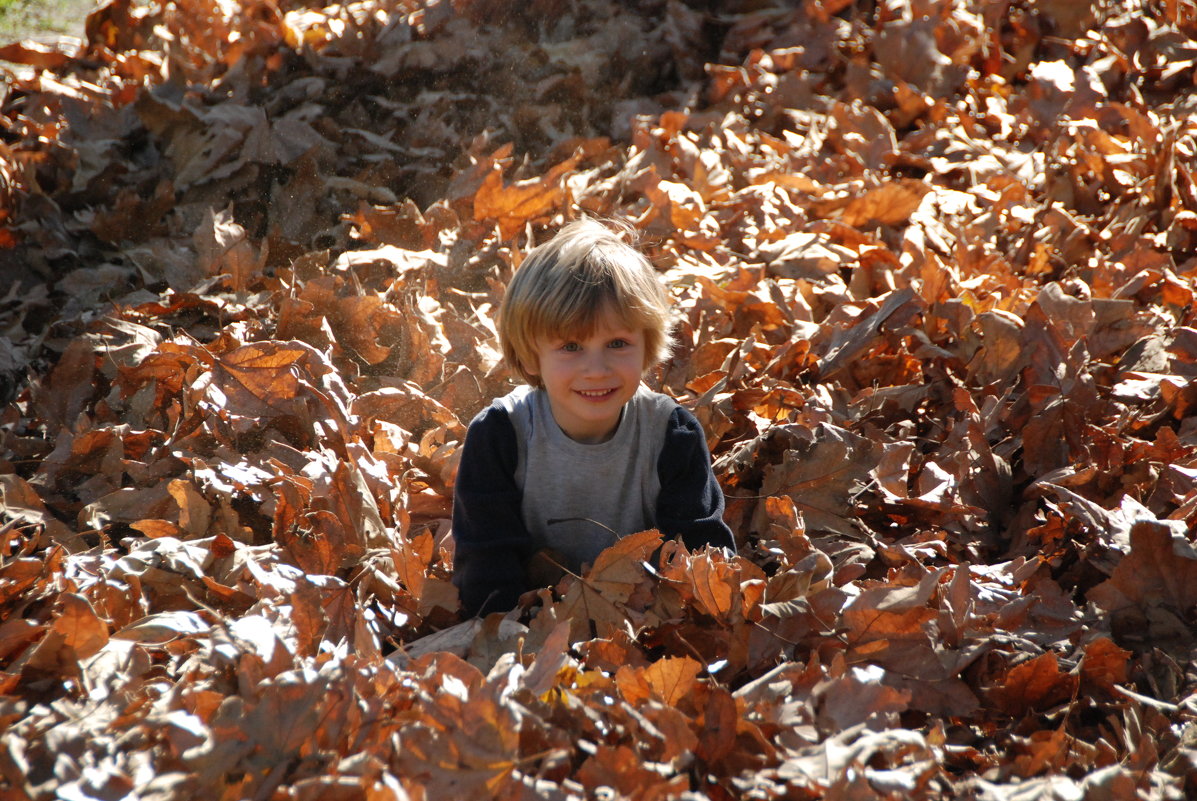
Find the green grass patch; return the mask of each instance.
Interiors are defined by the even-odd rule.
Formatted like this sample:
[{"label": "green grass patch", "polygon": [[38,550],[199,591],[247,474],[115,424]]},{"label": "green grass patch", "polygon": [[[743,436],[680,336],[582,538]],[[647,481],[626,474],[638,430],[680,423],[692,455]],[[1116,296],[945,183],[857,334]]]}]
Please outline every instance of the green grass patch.
[{"label": "green grass patch", "polygon": [[0,44],[30,38],[35,39],[66,35],[83,36],[85,16],[97,5],[96,0],[0,0]]}]

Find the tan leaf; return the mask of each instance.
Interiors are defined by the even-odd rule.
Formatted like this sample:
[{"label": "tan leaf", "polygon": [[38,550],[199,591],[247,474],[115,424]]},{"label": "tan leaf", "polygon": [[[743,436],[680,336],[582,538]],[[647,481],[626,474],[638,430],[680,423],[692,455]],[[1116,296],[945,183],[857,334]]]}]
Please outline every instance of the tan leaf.
[{"label": "tan leaf", "polygon": [[644,678],[655,696],[669,706],[677,706],[679,702],[693,693],[697,678],[704,668],[700,663],[688,657],[668,657],[655,662],[643,670]]},{"label": "tan leaf", "polygon": [[212,507],[191,481],[175,480],[168,484],[167,491],[179,506],[179,526],[185,534],[196,538],[204,536],[208,530],[208,526],[212,516]]},{"label": "tan leaf", "polygon": [[207,633],[210,629],[209,623],[197,613],[189,611],[175,611],[155,614],[140,619],[116,632],[112,636],[117,639],[156,644],[166,643],[178,639]]},{"label": "tan leaf", "polygon": [[240,291],[247,289],[252,274],[260,270],[265,261],[265,254],[259,254],[249,241],[245,229],[234,221],[229,210],[218,212],[210,210],[204,224],[196,230],[193,239],[197,249],[201,274],[209,276],[228,274],[233,290]]}]

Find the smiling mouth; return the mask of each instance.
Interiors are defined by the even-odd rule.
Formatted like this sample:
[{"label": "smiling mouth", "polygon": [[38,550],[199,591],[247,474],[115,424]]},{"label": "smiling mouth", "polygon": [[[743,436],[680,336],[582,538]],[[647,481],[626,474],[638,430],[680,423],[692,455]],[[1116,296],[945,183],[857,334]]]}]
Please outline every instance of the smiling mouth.
[{"label": "smiling mouth", "polygon": [[585,399],[598,400],[604,399],[614,394],[617,391],[614,389],[608,389],[604,390],[574,390]]}]

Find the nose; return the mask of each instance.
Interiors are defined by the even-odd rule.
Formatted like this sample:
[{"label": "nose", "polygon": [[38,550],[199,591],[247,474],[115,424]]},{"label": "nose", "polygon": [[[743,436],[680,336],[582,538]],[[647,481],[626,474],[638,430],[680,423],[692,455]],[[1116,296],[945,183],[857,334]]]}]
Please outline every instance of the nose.
[{"label": "nose", "polygon": [[603,348],[587,349],[583,365],[583,372],[587,377],[605,375],[610,372],[607,349]]}]

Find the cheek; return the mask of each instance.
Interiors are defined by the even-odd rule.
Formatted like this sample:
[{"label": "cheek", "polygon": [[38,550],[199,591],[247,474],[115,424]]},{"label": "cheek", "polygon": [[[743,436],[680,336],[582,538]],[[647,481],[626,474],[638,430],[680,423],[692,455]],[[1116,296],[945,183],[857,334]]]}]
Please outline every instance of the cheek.
[{"label": "cheek", "polygon": [[626,353],[621,354],[620,359],[620,363],[626,369],[642,372],[649,367],[646,352],[642,349],[629,349]]},{"label": "cheek", "polygon": [[539,359],[538,366],[538,374],[543,378],[550,378],[559,375],[567,369],[567,363],[562,359],[557,356],[550,354]]}]

